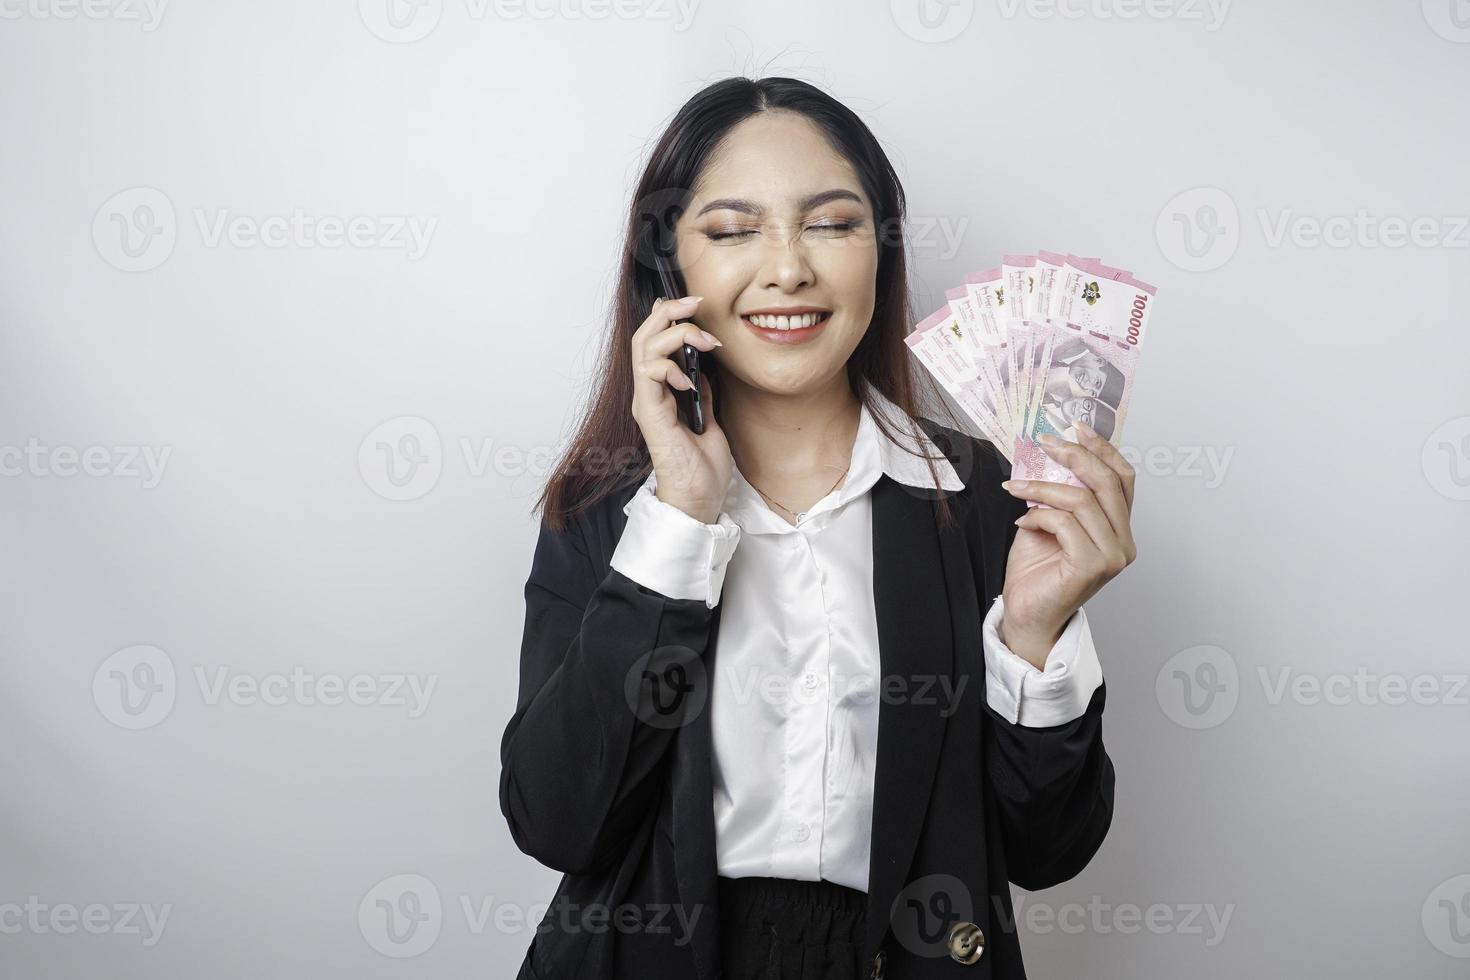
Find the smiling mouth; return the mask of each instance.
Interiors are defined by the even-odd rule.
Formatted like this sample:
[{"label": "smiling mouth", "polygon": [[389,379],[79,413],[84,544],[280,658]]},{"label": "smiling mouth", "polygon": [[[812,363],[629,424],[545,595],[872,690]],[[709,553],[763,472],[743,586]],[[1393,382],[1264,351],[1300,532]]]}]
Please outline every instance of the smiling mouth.
[{"label": "smiling mouth", "polygon": [[832,315],[830,311],[820,311],[784,316],[767,314],[741,315],[740,319],[750,331],[763,340],[777,344],[799,344],[814,339],[822,330]]},{"label": "smiling mouth", "polygon": [[830,317],[830,311],[819,311],[788,315],[758,314],[741,316],[749,325],[763,329],[784,330],[806,329],[820,324]]}]

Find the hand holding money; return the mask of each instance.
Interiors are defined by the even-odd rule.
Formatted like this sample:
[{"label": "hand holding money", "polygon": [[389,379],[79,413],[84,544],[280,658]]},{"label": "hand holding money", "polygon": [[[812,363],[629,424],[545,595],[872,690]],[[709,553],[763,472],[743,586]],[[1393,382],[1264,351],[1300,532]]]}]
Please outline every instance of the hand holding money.
[{"label": "hand holding money", "polygon": [[1156,297],[1155,287],[1096,259],[1041,251],[1035,255],[1004,255],[1001,266],[966,276],[965,285],[946,291],[947,305],[927,316],[905,340],[911,351],[1013,466],[1005,488],[1031,505],[1008,555],[1002,640],[1016,653],[1039,668],[1075,610],[1136,557],[1130,522],[1135,472],[1117,449],[1130,402],[1136,365]]},{"label": "hand holding money", "polygon": [[1116,448],[1085,424],[1078,426],[1079,443],[1042,436],[1047,452],[1062,462],[1083,483],[1082,487],[1048,481],[1008,480],[1002,485],[1016,497],[1049,505],[1031,508],[1016,523],[1020,528],[1009,552],[1003,594],[1006,602],[1000,637],[1013,652],[1042,670],[1048,654],[1076,609],[1137,558],[1130,522],[1136,472]]}]

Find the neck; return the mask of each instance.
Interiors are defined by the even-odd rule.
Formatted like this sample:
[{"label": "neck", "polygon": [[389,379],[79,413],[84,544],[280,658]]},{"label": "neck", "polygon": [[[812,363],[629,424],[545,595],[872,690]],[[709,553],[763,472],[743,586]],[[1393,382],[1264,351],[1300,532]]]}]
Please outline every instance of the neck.
[{"label": "neck", "polygon": [[798,394],[775,393],[748,386],[728,373],[722,376],[720,426],[727,436],[736,467],[751,483],[791,484],[809,480],[813,483],[834,482],[849,466],[861,416],[861,403],[850,386],[845,371],[840,371],[826,384]]}]

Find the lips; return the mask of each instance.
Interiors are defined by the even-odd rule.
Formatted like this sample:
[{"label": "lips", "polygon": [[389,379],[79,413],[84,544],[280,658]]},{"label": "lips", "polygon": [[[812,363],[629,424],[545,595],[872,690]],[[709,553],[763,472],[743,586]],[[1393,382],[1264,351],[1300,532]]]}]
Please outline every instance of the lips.
[{"label": "lips", "polygon": [[[821,333],[831,316],[830,311],[810,310],[781,316],[766,313],[746,314],[741,316],[742,323],[758,337],[773,344],[794,345],[808,342]],[[792,324],[811,324],[803,326],[796,326]]]}]

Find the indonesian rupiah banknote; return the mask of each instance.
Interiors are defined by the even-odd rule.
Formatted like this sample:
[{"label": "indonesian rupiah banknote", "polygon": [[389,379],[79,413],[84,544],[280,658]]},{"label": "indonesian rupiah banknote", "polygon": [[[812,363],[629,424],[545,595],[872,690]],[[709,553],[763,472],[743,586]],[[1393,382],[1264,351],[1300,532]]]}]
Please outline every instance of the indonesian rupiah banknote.
[{"label": "indonesian rupiah banknote", "polygon": [[1078,422],[1084,422],[1118,446],[1130,403],[1137,363],[1154,305],[1156,287],[1095,258],[1039,250],[1036,254],[1005,255],[1000,266],[967,275],[963,285],[946,291],[946,305],[927,316],[906,339],[908,347],[985,436],[1011,460],[1013,477],[1083,485],[1073,473],[1048,455],[1039,439],[1045,433],[1076,442]]}]

